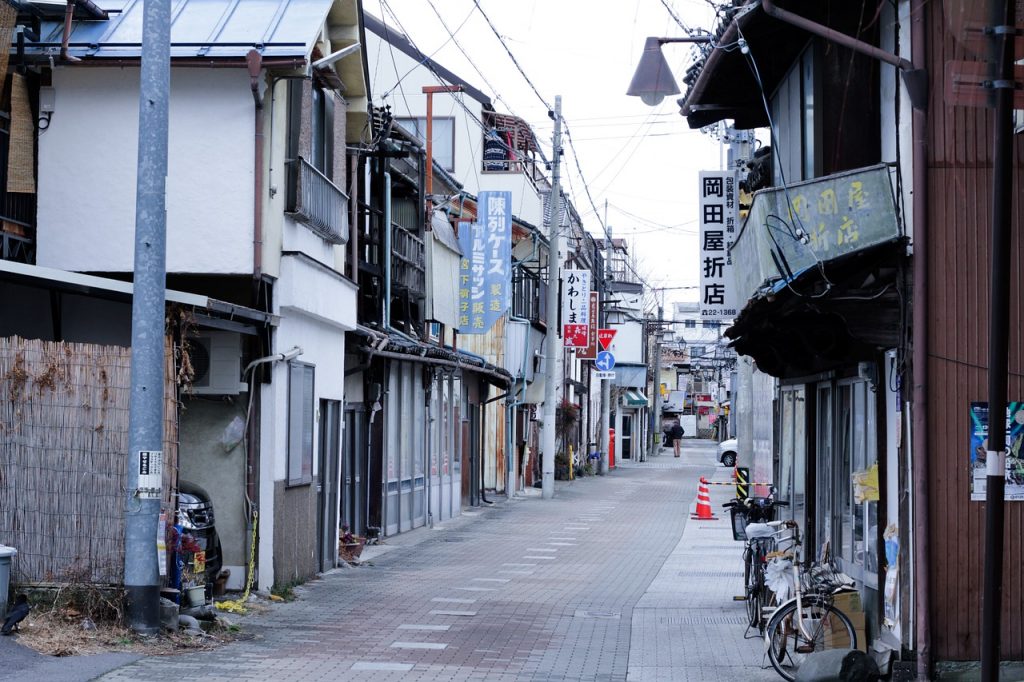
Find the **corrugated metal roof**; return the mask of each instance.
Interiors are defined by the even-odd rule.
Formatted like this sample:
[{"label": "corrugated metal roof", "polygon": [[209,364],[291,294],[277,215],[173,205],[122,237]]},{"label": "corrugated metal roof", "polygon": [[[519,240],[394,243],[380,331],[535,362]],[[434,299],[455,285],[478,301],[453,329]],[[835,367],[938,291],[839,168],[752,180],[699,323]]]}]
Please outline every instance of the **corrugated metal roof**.
[{"label": "corrugated metal roof", "polygon": [[[254,46],[261,49],[263,57],[305,57],[309,55],[326,19],[333,0],[174,0],[172,5],[171,58],[220,58],[243,57]],[[138,58],[141,52],[144,0],[104,0],[103,7],[111,15],[108,21],[75,21],[70,38],[69,54],[81,58]],[[29,50],[38,53],[59,45],[63,37],[63,22],[46,21],[42,24],[41,37],[42,45]]]}]

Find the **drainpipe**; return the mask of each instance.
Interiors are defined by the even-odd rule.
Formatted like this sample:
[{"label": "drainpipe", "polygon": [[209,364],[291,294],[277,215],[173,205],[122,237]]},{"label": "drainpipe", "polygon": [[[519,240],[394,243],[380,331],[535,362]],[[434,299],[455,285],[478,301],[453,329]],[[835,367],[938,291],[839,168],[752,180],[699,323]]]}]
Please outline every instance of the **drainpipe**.
[{"label": "drainpipe", "polygon": [[264,141],[264,105],[260,90],[260,76],[262,72],[262,55],[254,49],[247,53],[246,60],[254,106],[254,187],[253,242],[253,279],[257,282],[262,278],[262,258],[263,236],[262,232]]},{"label": "drainpipe", "polygon": [[[514,389],[515,379],[513,382],[512,399],[507,402],[508,411],[507,446],[507,461],[511,463],[508,467],[507,495],[510,499],[515,495],[519,461],[514,439],[515,410],[525,403]],[[526,367],[529,357],[530,321],[526,318],[516,317],[510,309],[508,317],[510,321],[525,323],[526,327],[524,335],[523,348],[523,359],[521,365],[523,399],[525,399],[526,385]],[[529,258],[519,262],[519,269],[522,269],[522,262],[531,261],[536,257],[538,249],[538,238],[536,233],[533,233],[533,251]]]},{"label": "drainpipe", "polygon": [[391,286],[392,270],[391,266],[392,258],[392,203],[392,192],[391,175],[386,170],[383,174],[384,182],[384,249],[383,256],[385,260],[384,266],[385,274],[385,293],[383,303],[383,325],[385,329],[391,329]]},{"label": "drainpipe", "polygon": [[[929,482],[927,407],[928,379],[928,323],[927,184],[927,92],[924,92],[924,106],[915,106],[912,113],[913,146],[912,163],[914,250],[912,272],[913,285],[912,302],[912,361],[913,383],[912,408],[912,452],[914,527],[914,581],[915,625],[917,656],[917,675],[919,680],[930,680],[931,660],[930,605]],[[911,56],[919,72],[924,73],[926,56],[924,14],[926,0],[913,0],[911,8]]]},{"label": "drainpipe", "polygon": [[761,0],[762,9],[770,16],[780,21],[797,27],[855,51],[885,62],[897,67],[902,70],[913,70],[913,65],[907,60],[887,51],[796,14],[778,7],[774,4],[774,0]]},{"label": "drainpipe", "polygon": [[67,0],[65,12],[64,25],[61,45],[60,56],[61,60],[73,63],[82,61],[79,58],[69,55],[68,52],[71,30],[72,32],[73,15],[76,4],[76,0]]}]

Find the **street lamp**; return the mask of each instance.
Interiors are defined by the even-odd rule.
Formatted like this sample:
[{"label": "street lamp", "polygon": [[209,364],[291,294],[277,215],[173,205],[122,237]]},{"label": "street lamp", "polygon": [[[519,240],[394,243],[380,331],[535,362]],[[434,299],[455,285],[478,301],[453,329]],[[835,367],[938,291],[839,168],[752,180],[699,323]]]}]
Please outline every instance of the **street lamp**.
[{"label": "street lamp", "polygon": [[661,46],[666,43],[709,43],[712,39],[708,36],[679,38],[655,37],[646,37],[644,50],[626,94],[630,96],[639,96],[644,103],[650,106],[655,106],[661,103],[666,96],[679,94],[680,92],[670,68],[661,51]]}]

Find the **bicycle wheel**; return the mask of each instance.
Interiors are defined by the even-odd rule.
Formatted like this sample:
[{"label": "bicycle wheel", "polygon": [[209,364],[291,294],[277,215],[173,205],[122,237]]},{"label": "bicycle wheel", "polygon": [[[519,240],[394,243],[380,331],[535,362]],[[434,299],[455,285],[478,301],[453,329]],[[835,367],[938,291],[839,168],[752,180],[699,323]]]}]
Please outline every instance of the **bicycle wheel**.
[{"label": "bicycle wheel", "polygon": [[796,602],[790,602],[775,612],[766,629],[765,639],[769,660],[776,671],[786,680],[793,681],[800,666],[808,655],[814,652],[835,649],[855,649],[857,645],[856,633],[850,619],[842,612],[832,606],[829,599],[812,595],[803,597],[801,610],[803,627],[798,623]]}]

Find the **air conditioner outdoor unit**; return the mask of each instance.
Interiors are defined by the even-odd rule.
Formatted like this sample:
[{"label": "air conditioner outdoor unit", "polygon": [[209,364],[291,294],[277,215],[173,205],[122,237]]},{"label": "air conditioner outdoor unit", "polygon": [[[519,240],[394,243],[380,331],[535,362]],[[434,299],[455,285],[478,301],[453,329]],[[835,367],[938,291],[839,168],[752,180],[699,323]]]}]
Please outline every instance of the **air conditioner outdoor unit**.
[{"label": "air conditioner outdoor unit", "polygon": [[245,383],[241,381],[241,336],[236,332],[204,331],[189,339],[189,354],[194,373],[192,388],[194,394],[236,395],[247,390]]}]

